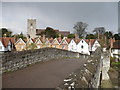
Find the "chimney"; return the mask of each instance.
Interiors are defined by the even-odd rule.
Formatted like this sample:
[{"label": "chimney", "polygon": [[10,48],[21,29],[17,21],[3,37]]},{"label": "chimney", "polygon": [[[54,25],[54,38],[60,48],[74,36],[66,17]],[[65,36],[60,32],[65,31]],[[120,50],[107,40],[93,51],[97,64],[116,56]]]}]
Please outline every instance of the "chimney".
[{"label": "chimney", "polygon": [[77,33],[75,35],[75,39],[79,39],[79,37]]},{"label": "chimney", "polygon": [[60,33],[58,39],[61,40],[61,35]]},{"label": "chimney", "polygon": [[43,34],[43,42],[45,42],[45,34]]}]

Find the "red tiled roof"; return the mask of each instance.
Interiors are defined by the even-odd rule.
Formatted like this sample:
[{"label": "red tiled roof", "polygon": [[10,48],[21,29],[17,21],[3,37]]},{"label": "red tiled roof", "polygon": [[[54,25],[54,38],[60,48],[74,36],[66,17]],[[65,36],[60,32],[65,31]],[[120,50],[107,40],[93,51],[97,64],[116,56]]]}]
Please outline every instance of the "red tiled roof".
[{"label": "red tiled roof", "polygon": [[0,38],[0,39],[5,47],[8,45],[9,41],[13,44],[15,43],[15,38],[13,37],[4,37]]},{"label": "red tiled roof", "polygon": [[[53,30],[56,31],[56,32],[61,34],[66,37],[67,36],[71,33],[68,31],[60,31],[56,29]],[[42,31],[45,31],[47,29],[36,29],[36,35],[40,35]]]},{"label": "red tiled roof", "polygon": [[66,37],[71,33],[68,31],[59,31],[59,33]]},{"label": "red tiled roof", "polygon": [[89,43],[91,46],[92,47],[96,39],[89,39]]},{"label": "red tiled roof", "polygon": [[78,38],[74,39],[75,43],[77,44],[83,39],[76,39]]},{"label": "red tiled roof", "polygon": [[113,45],[113,49],[120,49],[120,40],[118,40],[114,42]]},{"label": "red tiled roof", "polygon": [[65,40],[66,40],[68,44],[70,43],[71,39],[66,38]]},{"label": "red tiled roof", "polygon": [[57,38],[57,39],[59,43],[63,40],[61,38]]}]

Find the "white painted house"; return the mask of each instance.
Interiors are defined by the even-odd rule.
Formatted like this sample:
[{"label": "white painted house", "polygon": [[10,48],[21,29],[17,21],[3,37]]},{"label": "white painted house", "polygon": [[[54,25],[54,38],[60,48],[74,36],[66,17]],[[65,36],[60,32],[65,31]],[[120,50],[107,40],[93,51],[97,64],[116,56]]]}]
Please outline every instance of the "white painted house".
[{"label": "white painted house", "polygon": [[77,46],[75,41],[73,40],[75,39],[72,39],[69,44],[68,47],[69,52],[70,51],[77,52]]},{"label": "white painted house", "polygon": [[120,41],[117,41],[113,43],[113,48],[111,50],[111,55],[112,57],[116,57],[116,58],[120,59]]},{"label": "white painted house", "polygon": [[92,46],[92,51],[94,51],[99,47],[101,47],[100,42],[99,44],[98,40],[95,40],[95,41]]},{"label": "white painted house", "polygon": [[1,40],[0,41],[0,52],[7,51],[8,51],[8,48],[4,46]]},{"label": "white painted house", "polygon": [[89,46],[87,42],[83,39],[82,40],[81,39],[77,45],[77,52],[84,54],[86,54],[90,55],[89,48]]},{"label": "white painted house", "polygon": [[14,38],[13,38],[4,37],[0,38],[0,52],[8,51],[12,51],[13,48],[14,50],[13,45],[14,47],[14,42],[15,42]]}]

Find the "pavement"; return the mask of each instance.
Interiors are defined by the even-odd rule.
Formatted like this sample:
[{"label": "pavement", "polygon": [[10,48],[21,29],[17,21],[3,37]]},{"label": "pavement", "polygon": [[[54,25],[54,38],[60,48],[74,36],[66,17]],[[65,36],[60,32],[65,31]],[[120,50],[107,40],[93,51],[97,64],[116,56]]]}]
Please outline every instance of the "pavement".
[{"label": "pavement", "polygon": [[74,58],[72,59],[64,59],[48,61],[43,63],[38,63],[34,65],[30,66],[26,68],[21,69],[13,72],[5,73],[3,74],[2,79],[2,84],[3,88],[55,88],[60,85],[63,81],[63,80],[69,76],[69,74],[80,68],[84,65],[85,61],[86,63],[87,61],[83,59],[84,60]]}]

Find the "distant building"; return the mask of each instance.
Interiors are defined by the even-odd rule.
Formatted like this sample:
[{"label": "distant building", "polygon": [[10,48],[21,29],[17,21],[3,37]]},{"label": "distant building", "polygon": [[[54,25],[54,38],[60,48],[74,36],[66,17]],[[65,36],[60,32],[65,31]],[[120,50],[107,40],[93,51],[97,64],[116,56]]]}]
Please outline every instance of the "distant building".
[{"label": "distant building", "polygon": [[[28,19],[27,22],[27,33],[28,37],[35,38],[40,36],[42,31],[45,31],[45,29],[37,29],[36,26],[36,19]],[[56,32],[63,35],[65,37],[66,37],[71,33],[68,31],[60,31],[55,29]]]},{"label": "distant building", "polygon": [[26,41],[20,38],[19,40],[18,38],[18,40],[15,44],[16,51],[21,51],[26,50],[26,45],[27,47],[26,42]]},{"label": "distant building", "polygon": [[114,57],[119,58],[120,60],[120,40],[118,40],[113,43],[113,47],[111,49],[111,56]]}]

